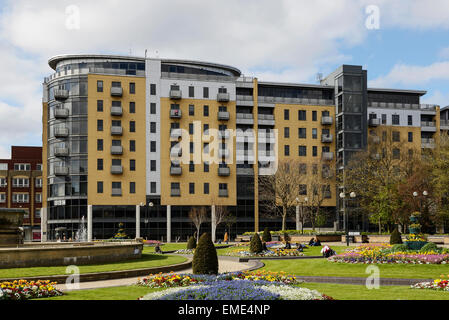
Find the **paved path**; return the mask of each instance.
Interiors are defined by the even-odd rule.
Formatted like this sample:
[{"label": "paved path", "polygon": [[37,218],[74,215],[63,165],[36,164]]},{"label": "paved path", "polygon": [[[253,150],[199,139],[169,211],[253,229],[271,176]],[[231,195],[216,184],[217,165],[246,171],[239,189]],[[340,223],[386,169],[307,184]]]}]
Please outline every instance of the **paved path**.
[{"label": "paved path", "polygon": [[[128,278],[111,280],[84,282],[79,283],[79,288],[67,288],[65,284],[60,284],[56,285],[57,289],[65,291],[103,288],[132,285],[136,283],[140,277],[135,277],[131,278]],[[241,271],[260,266],[263,266],[255,261],[242,263],[244,262],[238,262],[238,258],[228,257],[223,257],[219,256],[219,273]],[[191,273],[193,269],[189,268],[184,270],[179,271],[176,273]]]}]

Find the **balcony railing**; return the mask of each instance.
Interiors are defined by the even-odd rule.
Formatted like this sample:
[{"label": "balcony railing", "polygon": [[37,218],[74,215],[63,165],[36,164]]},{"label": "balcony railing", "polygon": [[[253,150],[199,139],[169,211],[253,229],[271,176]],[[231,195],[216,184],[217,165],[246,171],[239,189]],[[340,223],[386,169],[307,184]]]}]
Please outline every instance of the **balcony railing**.
[{"label": "balcony railing", "polygon": [[111,96],[120,97],[123,95],[123,91],[122,87],[111,87]]},{"label": "balcony railing", "polygon": [[182,117],[182,114],[181,109],[174,109],[170,110],[170,118],[173,118],[178,119]]},{"label": "balcony railing", "polygon": [[171,168],[170,166],[170,175],[182,175],[182,167],[176,167],[172,166]]},{"label": "balcony railing", "polygon": [[259,114],[258,117],[258,124],[261,125],[269,125],[274,126],[275,124],[275,122],[274,115],[266,114]]},{"label": "balcony railing", "polygon": [[182,137],[182,129],[178,128],[174,128],[170,130],[170,137],[173,138],[178,138]]},{"label": "balcony railing", "polygon": [[422,144],[422,148],[428,148],[432,149],[435,148],[435,139],[431,138],[422,138],[421,140]]},{"label": "balcony railing", "polygon": [[419,110],[426,111],[435,112],[438,105],[430,104],[416,104],[398,103],[376,102],[369,102],[368,107],[373,108],[377,108],[398,109],[402,109]]},{"label": "balcony railing", "polygon": [[182,99],[182,91],[180,90],[170,90],[169,94],[170,98],[175,100],[180,99]]},{"label": "balcony railing", "polygon": [[111,155],[122,155],[123,153],[123,147],[121,146],[111,146]]},{"label": "balcony railing", "polygon": [[228,167],[219,167],[218,170],[218,175],[221,176],[229,176],[230,174],[230,168]]},{"label": "balcony railing", "polygon": [[332,143],[333,139],[333,135],[331,134],[323,134],[322,137],[322,142],[325,143]]},{"label": "balcony railing", "polygon": [[55,137],[67,137],[69,134],[69,129],[64,127],[58,127],[60,128],[55,128],[54,133]]},{"label": "balcony railing", "polygon": [[122,107],[116,106],[112,106],[111,109],[111,115],[114,116],[122,116],[123,112]]},{"label": "balcony railing", "polygon": [[237,113],[236,116],[236,123],[239,124],[246,124],[250,125],[254,124],[254,121],[253,114],[249,113]]},{"label": "balcony railing", "polygon": [[230,113],[226,111],[219,111],[218,114],[218,120],[229,120],[230,118]]},{"label": "balcony railing", "polygon": [[334,156],[334,153],[332,152],[323,152],[322,155],[322,159],[328,161],[333,160]]},{"label": "balcony railing", "polygon": [[314,105],[320,105],[331,106],[335,105],[333,100],[319,99],[297,98],[280,97],[264,96],[258,96],[258,102],[261,103],[278,103],[293,104]]},{"label": "balcony railing", "polygon": [[369,119],[369,126],[373,127],[377,127],[377,126],[381,125],[381,119],[373,118],[371,119]]},{"label": "balcony railing", "polygon": [[120,126],[112,126],[111,129],[111,135],[116,136],[121,136],[123,133],[123,128]]},{"label": "balcony railing", "polygon": [[64,119],[68,117],[69,115],[69,110],[65,108],[58,108],[54,110],[54,115],[56,119]]},{"label": "balcony railing", "polygon": [[119,165],[112,165],[111,168],[111,174],[122,174],[123,172],[123,166]]},{"label": "balcony railing", "polygon": [[64,157],[69,155],[69,149],[67,148],[55,148],[54,151],[54,155],[58,157]]},{"label": "balcony railing", "polygon": [[67,176],[69,173],[69,168],[64,166],[57,166],[59,167],[54,167],[54,174],[58,176]]},{"label": "balcony railing", "polygon": [[440,129],[447,130],[449,129],[449,120],[441,120],[440,123]]},{"label": "balcony railing", "polygon": [[228,102],[230,99],[230,94],[228,93],[218,93],[217,96],[217,101],[222,102]]},{"label": "balcony railing", "polygon": [[181,196],[181,192],[180,189],[171,189],[171,196],[174,197],[179,197]]},{"label": "balcony railing", "polygon": [[121,196],[122,194],[122,189],[120,188],[112,188],[112,196]]},{"label": "balcony railing", "polygon": [[219,197],[228,197],[228,190],[226,189],[219,189]]},{"label": "balcony railing", "polygon": [[69,91],[64,89],[55,89],[54,92],[54,96],[55,100],[66,100],[69,96]]},{"label": "balcony railing", "polygon": [[333,118],[329,116],[323,116],[322,119],[321,123],[323,124],[321,125],[332,125],[333,123]]}]

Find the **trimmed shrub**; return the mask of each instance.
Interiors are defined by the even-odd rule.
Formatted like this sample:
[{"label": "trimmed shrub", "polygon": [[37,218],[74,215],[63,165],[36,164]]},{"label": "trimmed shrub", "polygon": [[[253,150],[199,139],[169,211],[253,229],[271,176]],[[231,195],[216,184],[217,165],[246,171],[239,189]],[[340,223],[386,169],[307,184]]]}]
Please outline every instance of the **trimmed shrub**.
[{"label": "trimmed shrub", "polygon": [[391,249],[392,252],[404,252],[408,251],[408,249],[407,245],[403,244],[395,244]]},{"label": "trimmed shrub", "polygon": [[390,239],[390,245],[400,244],[404,243],[402,241],[401,235],[397,227],[396,227],[391,234]]},{"label": "trimmed shrub", "polygon": [[263,248],[261,240],[258,234],[257,233],[251,238],[250,247],[250,252],[253,253],[259,253],[263,251]]},{"label": "trimmed shrub", "polygon": [[436,244],[432,242],[430,242],[426,244],[420,249],[420,252],[439,251],[439,250]]},{"label": "trimmed shrub", "polygon": [[195,249],[197,245],[196,243],[196,239],[192,236],[191,236],[188,241],[187,245],[187,249]]},{"label": "trimmed shrub", "polygon": [[193,257],[192,264],[193,274],[218,274],[218,259],[216,249],[212,241],[211,237],[209,233],[204,233],[200,238]]},{"label": "trimmed shrub", "polygon": [[272,240],[271,234],[268,228],[265,228],[262,236],[262,240],[265,242],[271,242]]}]

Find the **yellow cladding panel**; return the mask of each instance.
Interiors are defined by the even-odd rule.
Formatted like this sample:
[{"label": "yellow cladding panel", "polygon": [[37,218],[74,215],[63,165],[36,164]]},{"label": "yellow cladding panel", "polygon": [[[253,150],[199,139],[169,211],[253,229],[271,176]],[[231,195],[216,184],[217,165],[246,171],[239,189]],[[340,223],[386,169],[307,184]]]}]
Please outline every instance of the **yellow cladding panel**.
[{"label": "yellow cladding panel", "polygon": [[[218,163],[210,163],[209,172],[204,172],[203,161],[195,165],[195,172],[189,172],[189,163],[181,163],[182,173],[179,177],[170,175],[171,162],[170,158],[171,140],[170,135],[171,123],[179,123],[179,127],[189,133],[189,124],[196,122],[194,129],[194,135],[190,135],[190,139],[194,142],[194,150],[195,154],[202,152],[204,143],[209,139],[202,140],[204,124],[208,124],[210,129],[218,129],[220,124],[226,125],[228,129],[235,131],[236,125],[236,107],[235,102],[222,103],[214,100],[207,100],[185,99],[175,101],[168,98],[161,98],[161,199],[161,205],[190,205],[195,206],[216,204],[214,205],[236,205],[236,164],[235,139],[231,134],[231,139],[226,140],[227,145],[232,147],[232,163],[227,165],[230,167],[230,176],[218,176]],[[218,121],[218,114],[219,106],[227,106],[227,110],[230,114],[230,119],[227,121]],[[181,111],[181,119],[171,119],[170,114],[171,104],[179,104]],[[181,197],[171,197],[171,183],[180,183]],[[228,190],[228,197],[219,197],[219,183],[226,183]],[[184,158],[187,154],[193,161],[193,155],[190,155],[189,143],[184,143],[185,146],[182,151]],[[194,105],[194,115],[189,117],[189,105]],[[209,116],[204,116],[203,109],[206,104],[209,108]],[[194,183],[194,194],[189,194],[189,183]],[[204,194],[204,183],[209,183],[209,194]],[[195,137],[199,137],[199,141],[195,141]]]},{"label": "yellow cladding panel", "polygon": [[[146,123],[145,118],[146,100],[145,95],[146,85],[145,78],[141,77],[118,76],[89,74],[88,79],[88,193],[88,204],[93,205],[135,205],[146,202]],[[112,159],[121,159],[124,174],[118,175],[111,174]],[[123,136],[111,136],[112,120],[120,120],[123,131]],[[123,97],[111,97],[111,85],[113,81],[121,82]],[[111,155],[112,140],[121,140],[123,155]],[[121,101],[122,111],[122,116],[111,116],[112,101]],[[112,196],[112,182],[121,182],[122,196]],[[103,100],[103,112],[97,112],[97,100]],[[103,151],[97,151],[97,139],[103,139]],[[103,181],[103,193],[97,193],[97,185],[99,181]],[[103,92],[97,92],[97,81],[103,81]],[[103,131],[97,131],[97,120],[103,120]],[[130,152],[130,140],[135,140],[136,152]],[[97,159],[103,159],[103,170],[97,170]],[[136,160],[136,171],[130,171],[130,160]],[[130,182],[135,182],[135,194],[130,194]],[[135,83],[135,94],[130,94],[130,83]],[[130,113],[130,102],[135,102],[135,113]],[[135,121],[135,132],[130,132],[130,121]]]},{"label": "yellow cladding panel", "polygon": [[[421,153],[421,128],[408,126],[409,127],[399,126],[390,126],[382,125],[374,128],[368,128],[368,145],[376,143],[376,139],[372,137],[377,135],[379,143],[383,143],[382,142],[384,131],[388,141],[393,138],[389,136],[394,132],[399,132],[399,137],[401,145],[400,148],[406,148],[413,149]],[[413,132],[413,141],[411,142],[408,141],[408,136],[409,132]]]},{"label": "yellow cladding panel", "polygon": [[[303,105],[279,104],[275,106],[275,127],[278,131],[278,161],[285,159],[296,159],[301,163],[307,164],[307,174],[312,176],[312,168],[313,164],[317,164],[319,177],[321,178],[321,170],[320,166],[323,164],[328,164],[334,169],[336,156],[335,152],[336,146],[335,126],[336,122],[335,111],[335,106],[319,106]],[[323,184],[329,184],[331,192],[332,198],[323,200],[323,206],[328,207],[332,207],[336,206],[336,197],[335,172],[334,179],[323,181]],[[322,147],[329,147],[329,152],[335,153],[332,161],[322,161]],[[328,129],[332,137],[332,143],[322,143],[322,129]],[[322,125],[322,112],[327,111],[332,119],[332,125]],[[298,110],[302,110],[306,112],[306,121],[299,120]],[[306,138],[299,138],[299,128],[306,128]],[[306,146],[306,156],[299,156],[299,146]],[[289,127],[289,138],[285,137],[283,129]],[[284,110],[289,110],[289,120],[285,120],[284,115]],[[285,156],[284,148],[287,144],[289,147],[289,156]],[[313,147],[317,146],[317,155],[313,157]],[[317,136],[313,139],[312,132],[315,128],[317,132]],[[313,111],[316,111],[316,121],[313,120]]]}]

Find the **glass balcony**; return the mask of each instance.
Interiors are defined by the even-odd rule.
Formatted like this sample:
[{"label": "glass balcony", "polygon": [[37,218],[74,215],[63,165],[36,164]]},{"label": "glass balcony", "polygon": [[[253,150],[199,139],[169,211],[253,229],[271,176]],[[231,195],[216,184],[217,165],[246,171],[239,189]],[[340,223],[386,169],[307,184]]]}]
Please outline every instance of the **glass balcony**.
[{"label": "glass balcony", "polygon": [[118,97],[122,97],[123,93],[123,91],[122,87],[111,87],[111,96]]},{"label": "glass balcony", "polygon": [[58,108],[54,110],[54,117],[57,119],[64,119],[68,117],[69,115],[69,110],[65,108]]}]

